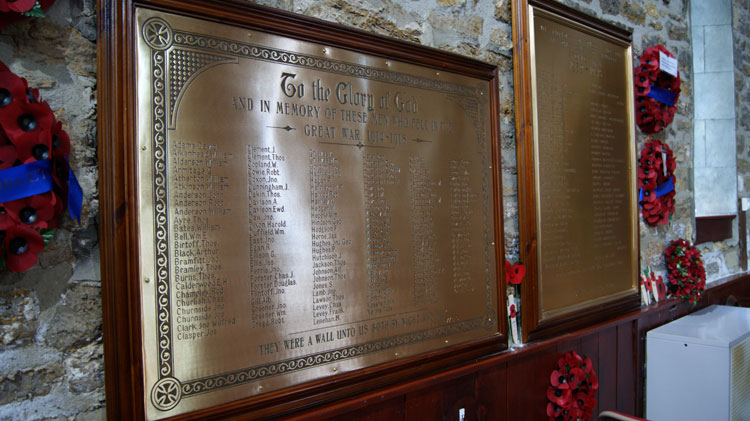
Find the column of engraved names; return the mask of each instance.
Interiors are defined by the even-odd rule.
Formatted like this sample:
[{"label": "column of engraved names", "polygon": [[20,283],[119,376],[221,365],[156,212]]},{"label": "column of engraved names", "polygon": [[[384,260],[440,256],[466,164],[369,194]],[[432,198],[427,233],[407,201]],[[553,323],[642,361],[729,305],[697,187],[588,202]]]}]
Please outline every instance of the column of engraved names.
[{"label": "column of engraved names", "polygon": [[248,145],[246,149],[247,159],[248,213],[249,271],[251,326],[259,328],[284,324],[288,304],[283,299],[288,290],[298,284],[293,270],[286,270],[279,267],[276,257],[275,245],[286,235],[287,226],[285,197],[289,189],[288,183],[283,182],[286,169],[286,157],[277,152],[274,146],[256,146]]},{"label": "column of engraved names", "polygon": [[474,291],[471,279],[471,261],[472,255],[471,222],[475,200],[475,195],[471,190],[469,169],[473,163],[466,160],[450,160],[448,169],[451,205],[450,209],[451,231],[453,292],[458,293],[469,293]]},{"label": "column of engraved names", "polygon": [[566,83],[562,77],[549,70],[539,70],[537,80],[539,95],[538,107],[539,131],[539,179],[542,238],[543,243],[542,264],[545,268],[569,272],[577,267],[582,256],[580,252],[573,242],[574,237],[570,235],[570,221],[575,217],[573,195],[579,193],[578,183],[574,179],[577,175],[577,169],[571,166],[573,142],[577,135],[566,127],[565,117]]},{"label": "column of engraved names", "polygon": [[424,306],[437,303],[437,294],[438,280],[444,271],[437,249],[437,237],[435,232],[434,207],[441,201],[436,189],[440,184],[440,180],[434,180],[430,178],[429,169],[424,159],[418,156],[411,156],[409,160],[409,187],[412,222],[412,249],[414,272],[414,281],[413,292],[415,305]]},{"label": "column of engraved names", "polygon": [[218,219],[231,213],[231,209],[224,204],[225,192],[231,182],[229,176],[217,175],[232,160],[232,154],[218,150],[216,146],[185,141],[172,141],[169,155],[171,205],[174,211],[171,227],[171,234],[173,253],[172,267],[174,276],[175,306],[175,329],[177,341],[190,341],[215,335],[218,329],[235,323],[235,317],[224,313],[225,293],[229,282],[222,272],[222,266],[219,255],[220,245],[214,234],[223,229]]},{"label": "column of engraved names", "polygon": [[626,222],[627,208],[627,196],[622,184],[627,178],[625,158],[616,152],[622,148],[616,148],[617,143],[624,141],[617,135],[624,132],[625,126],[623,119],[615,116],[612,110],[612,100],[617,99],[614,94],[596,90],[592,91],[591,110],[590,143],[593,210],[593,228],[594,247],[602,253],[594,264],[594,268],[603,269],[624,264],[623,258],[628,244],[618,239],[616,228]]},{"label": "column of engraved names", "polygon": [[338,227],[343,223],[335,207],[344,186],[339,181],[342,176],[338,160],[332,152],[324,152],[309,149],[311,209],[311,233],[313,276],[313,325],[317,325],[340,321],[344,311],[343,306],[344,294],[339,292],[338,286],[346,281],[347,277],[344,267],[347,263],[342,257],[341,248],[351,246],[351,239],[339,238]]},{"label": "column of engraved names", "polygon": [[363,154],[363,172],[365,207],[366,263],[366,299],[368,315],[377,315],[392,312],[394,303],[394,289],[391,283],[394,268],[398,255],[398,249],[392,248],[391,244],[392,208],[386,194],[386,187],[396,185],[400,182],[400,168],[380,154]]}]

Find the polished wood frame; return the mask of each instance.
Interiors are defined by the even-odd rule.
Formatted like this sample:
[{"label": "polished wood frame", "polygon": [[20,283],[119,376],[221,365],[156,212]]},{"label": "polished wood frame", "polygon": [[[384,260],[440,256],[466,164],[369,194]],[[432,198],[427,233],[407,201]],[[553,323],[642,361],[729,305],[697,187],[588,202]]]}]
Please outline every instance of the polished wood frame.
[{"label": "polished wood frame", "polygon": [[[490,96],[494,195],[496,267],[498,283],[498,320],[505,321],[504,288],[501,284],[504,258],[500,158],[499,85],[497,67],[464,57],[265,7],[238,0],[99,0],[97,7],[98,27],[98,105],[101,265],[107,414],[109,419],[141,420],[145,418],[145,399],[140,310],[138,217],[136,160],[137,156],[135,51],[136,39],[135,7],[146,7],[320,43],[487,80],[490,84]],[[236,417],[258,418],[283,415],[314,407],[466,362],[507,349],[506,323],[500,322],[498,334],[443,350],[435,351],[300,385],[178,416],[172,419],[220,419]]]},{"label": "polished wood frame", "polygon": [[542,321],[542,315],[539,307],[538,258],[535,181],[532,79],[531,35],[529,25],[529,6],[534,7],[565,18],[593,29],[627,43],[632,43],[632,34],[625,30],[593,18],[579,11],[550,0],[514,0],[512,4],[512,13],[514,68],[514,90],[516,114],[516,140],[518,177],[520,256],[526,267],[526,279],[522,284],[522,326],[524,342],[542,338],[547,338],[602,321],[636,308],[640,305],[638,292],[609,302],[598,304],[576,311]]}]

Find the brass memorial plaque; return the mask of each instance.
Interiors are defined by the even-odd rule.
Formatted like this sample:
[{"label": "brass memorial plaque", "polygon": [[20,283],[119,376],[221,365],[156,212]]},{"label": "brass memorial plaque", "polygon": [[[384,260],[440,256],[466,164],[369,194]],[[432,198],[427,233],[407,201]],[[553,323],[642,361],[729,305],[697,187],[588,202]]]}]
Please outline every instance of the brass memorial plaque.
[{"label": "brass memorial plaque", "polygon": [[634,166],[634,132],[632,108],[631,46],[627,43],[549,12],[531,7],[532,83],[534,118],[534,138],[538,258],[539,303],[541,320],[550,318],[633,294],[636,288],[637,274],[637,208]]},{"label": "brass memorial plaque", "polygon": [[489,82],[464,76],[270,34],[144,9],[137,9],[138,149],[143,345],[147,417],[154,420],[498,334],[494,199]]}]

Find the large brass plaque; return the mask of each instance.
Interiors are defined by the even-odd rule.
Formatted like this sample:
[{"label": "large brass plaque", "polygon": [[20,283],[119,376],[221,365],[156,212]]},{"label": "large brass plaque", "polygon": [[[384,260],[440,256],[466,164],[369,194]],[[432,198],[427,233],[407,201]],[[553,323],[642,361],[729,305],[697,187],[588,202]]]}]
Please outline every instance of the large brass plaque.
[{"label": "large brass plaque", "polygon": [[275,35],[144,9],[137,9],[138,150],[142,316],[147,417],[154,420],[498,334],[494,199],[489,81],[474,78]]},{"label": "large brass plaque", "polygon": [[637,278],[637,229],[634,163],[634,130],[632,112],[631,48],[629,44],[549,12],[530,6],[532,47],[532,84],[534,115],[535,169],[537,202],[538,274],[540,319],[544,320],[633,294]]}]

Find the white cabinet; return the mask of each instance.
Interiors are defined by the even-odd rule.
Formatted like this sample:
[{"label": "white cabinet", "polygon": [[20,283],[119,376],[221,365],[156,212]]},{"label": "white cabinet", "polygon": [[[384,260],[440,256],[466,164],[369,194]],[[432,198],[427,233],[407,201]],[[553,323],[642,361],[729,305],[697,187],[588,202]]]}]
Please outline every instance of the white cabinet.
[{"label": "white cabinet", "polygon": [[654,421],[685,420],[750,420],[750,309],[715,305],[678,319],[648,332],[646,342],[646,418]]}]

